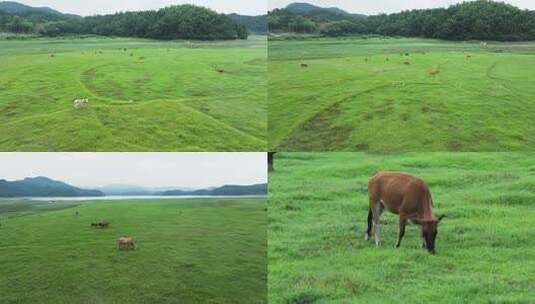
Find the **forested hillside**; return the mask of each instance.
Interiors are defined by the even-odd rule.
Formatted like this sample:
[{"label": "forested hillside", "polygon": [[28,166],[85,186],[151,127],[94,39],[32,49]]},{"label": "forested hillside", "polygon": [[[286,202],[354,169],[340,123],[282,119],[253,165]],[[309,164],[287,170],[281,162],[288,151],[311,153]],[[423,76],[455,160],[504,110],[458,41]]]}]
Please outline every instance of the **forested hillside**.
[{"label": "forested hillside", "polygon": [[[284,9],[277,9],[270,12],[268,18],[270,33],[284,32],[307,33],[314,33],[329,36],[337,36],[359,34],[376,34],[390,36],[399,36],[433,38],[452,40],[479,40],[516,41],[535,40],[535,11],[523,10],[505,3],[488,0],[479,0],[460,3],[446,8],[428,9],[405,11],[393,14],[386,14],[364,17],[360,15],[345,14],[328,9],[305,11],[297,11],[290,6]],[[319,11],[324,11],[320,15]]]},{"label": "forested hillside", "polygon": [[53,180],[45,177],[37,177],[33,178],[26,178],[22,180],[12,181],[0,180],[0,197],[67,197],[90,196],[104,196],[103,192],[96,190],[89,190],[78,188],[62,182]]},{"label": "forested hillside", "polygon": [[99,15],[82,18],[77,16],[63,14],[47,8],[11,9],[15,6],[10,2],[6,5],[3,1],[0,5],[0,32],[22,33],[27,34],[40,34],[46,36],[59,36],[76,34],[81,35],[94,35],[148,38],[164,40],[181,39],[216,40],[247,39],[248,35],[247,28],[229,17],[206,8],[189,5],[183,5],[171,6],[155,11],[126,12],[109,15]]}]

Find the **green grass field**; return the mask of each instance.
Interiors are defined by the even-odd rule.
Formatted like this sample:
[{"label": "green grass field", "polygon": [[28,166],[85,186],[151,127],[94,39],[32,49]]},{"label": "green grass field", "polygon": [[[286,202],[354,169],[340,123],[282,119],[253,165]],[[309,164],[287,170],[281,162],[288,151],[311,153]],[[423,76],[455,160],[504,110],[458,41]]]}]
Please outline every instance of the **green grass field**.
[{"label": "green grass field", "polygon": [[[171,200],[147,200],[44,203],[5,200],[0,202],[0,303],[266,303],[266,222],[265,199],[207,199]],[[138,248],[134,250],[117,250],[115,241],[124,235],[135,238]],[[112,224],[109,229],[91,229],[89,223],[106,219]]]},{"label": "green grass field", "polygon": [[[192,42],[184,41],[164,42],[136,39],[112,38],[0,40],[0,151],[265,151],[267,144],[267,122],[266,73],[267,67],[266,38],[257,36],[245,41],[207,42]],[[73,106],[73,100],[83,97],[89,98],[89,108],[76,110]]]},{"label": "green grass field", "polygon": [[[342,39],[327,38],[269,42],[268,84],[269,104],[269,148],[276,151],[366,151],[391,153],[411,151],[415,152],[440,151],[525,151],[535,149],[535,125],[532,120],[535,109],[535,81],[532,74],[535,69],[535,42],[517,43],[490,43],[486,47],[477,42],[448,42],[435,40],[400,38],[352,38]],[[309,67],[301,67],[302,62]]]},{"label": "green grass field", "polygon": [[[269,303],[533,303],[535,299],[535,230],[532,222],[535,217],[535,154],[495,153],[424,153],[384,156],[354,153],[283,153],[277,155],[274,173],[270,175],[269,185],[268,248]],[[381,218],[382,247],[377,248],[372,240],[364,241],[368,213],[367,178],[377,170],[391,170],[404,171],[422,177],[429,184],[434,200],[434,213],[448,215],[439,226],[436,247],[438,255],[431,255],[420,248],[419,228],[409,224],[400,249],[394,248],[397,233],[398,217],[386,211]]]}]

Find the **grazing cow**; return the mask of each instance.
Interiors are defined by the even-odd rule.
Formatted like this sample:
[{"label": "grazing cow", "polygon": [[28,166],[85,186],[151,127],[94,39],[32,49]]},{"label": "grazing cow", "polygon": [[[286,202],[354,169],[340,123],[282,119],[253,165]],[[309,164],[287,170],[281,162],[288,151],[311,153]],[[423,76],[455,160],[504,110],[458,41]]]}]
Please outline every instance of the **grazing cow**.
[{"label": "grazing cow", "polygon": [[79,109],[87,107],[87,106],[89,103],[89,99],[85,98],[81,99],[75,99],[73,105],[75,109]]},{"label": "grazing cow", "polygon": [[134,240],[132,238],[126,237],[122,237],[117,240],[117,248],[120,249],[124,248],[128,249],[132,249],[134,250],[136,249],[136,245]]},{"label": "grazing cow", "polygon": [[104,220],[101,221],[96,223],[91,223],[91,227],[94,228],[107,228],[111,225],[110,224],[108,221]]},{"label": "grazing cow", "polygon": [[375,236],[376,245],[379,246],[380,242],[380,226],[379,222],[382,211],[386,208],[391,212],[399,215],[399,225],[397,241],[395,247],[399,247],[404,234],[406,224],[408,220],[416,224],[421,225],[422,248],[427,249],[430,253],[435,254],[435,241],[437,233],[437,227],[439,223],[444,216],[441,216],[437,219],[433,216],[432,209],[433,204],[430,190],[424,181],[416,177],[404,173],[396,172],[378,172],[369,179],[368,186],[369,202],[368,225],[365,237],[366,241],[371,237],[372,225]]},{"label": "grazing cow", "polygon": [[302,63],[301,64],[302,69],[303,68],[307,68],[308,66],[308,64]]}]

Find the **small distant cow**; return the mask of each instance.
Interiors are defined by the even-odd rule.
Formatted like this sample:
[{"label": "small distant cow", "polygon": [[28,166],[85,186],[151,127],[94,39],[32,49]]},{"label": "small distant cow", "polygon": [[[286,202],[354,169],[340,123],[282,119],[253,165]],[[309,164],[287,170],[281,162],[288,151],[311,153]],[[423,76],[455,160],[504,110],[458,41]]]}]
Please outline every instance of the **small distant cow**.
[{"label": "small distant cow", "polygon": [[78,99],[74,100],[74,101],[73,105],[75,109],[77,109],[86,108],[89,103],[89,99],[85,98],[83,99]]},{"label": "small distant cow", "polygon": [[136,249],[136,245],[134,240],[132,238],[126,237],[122,237],[117,240],[117,248],[120,249],[130,249],[134,250]]},{"label": "small distant cow", "polygon": [[94,228],[107,228],[111,225],[110,224],[108,221],[104,220],[101,221],[96,223],[91,223],[91,227]]},{"label": "small distant cow", "polygon": [[368,224],[365,239],[367,240],[371,237],[372,227],[374,232],[376,245],[380,246],[380,226],[379,222],[382,211],[386,208],[391,212],[399,215],[399,225],[397,241],[395,247],[399,247],[404,234],[406,224],[408,220],[416,224],[421,225],[422,248],[427,249],[431,254],[435,254],[435,241],[437,233],[437,226],[444,216],[444,214],[437,219],[433,216],[432,209],[433,203],[430,191],[428,187],[424,181],[416,177],[404,173],[396,172],[378,172],[369,179],[368,186],[369,201]]},{"label": "small distant cow", "polygon": [[308,66],[309,65],[305,63],[301,63],[301,67],[303,68],[307,68]]}]

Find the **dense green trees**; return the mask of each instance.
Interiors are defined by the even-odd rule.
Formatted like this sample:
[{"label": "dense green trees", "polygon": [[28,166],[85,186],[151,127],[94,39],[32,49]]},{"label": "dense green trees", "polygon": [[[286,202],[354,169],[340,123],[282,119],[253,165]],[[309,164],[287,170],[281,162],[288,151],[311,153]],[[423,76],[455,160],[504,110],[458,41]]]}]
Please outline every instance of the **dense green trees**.
[{"label": "dense green trees", "polygon": [[[152,11],[117,13],[113,15],[97,16],[87,17],[80,21],[72,21],[69,28],[75,30],[77,34],[94,34],[108,36],[124,36],[160,39],[164,40],[179,39],[199,39],[204,40],[227,39],[246,39],[248,34],[246,28],[226,16],[205,8],[197,7],[192,5],[169,6],[157,11]],[[49,32],[43,31],[44,36]]]},{"label": "dense green trees", "polygon": [[294,22],[303,23],[303,18],[315,24],[314,32],[329,36],[336,36],[358,34],[377,34],[391,36],[426,37],[453,40],[486,40],[509,41],[535,40],[535,11],[522,10],[509,4],[487,0],[479,0],[470,2],[465,2],[445,8],[405,11],[399,13],[387,15],[386,14],[371,16],[364,18],[358,15],[338,14],[328,19],[329,14],[298,14],[287,9],[277,9],[270,12],[268,18],[270,32],[291,32],[302,33],[302,28],[293,28]]},{"label": "dense green trees", "polygon": [[168,7],[155,11],[128,12],[106,15],[78,18],[66,15],[51,14],[48,18],[36,18],[35,12],[16,15],[2,13],[0,17],[0,30],[18,33],[37,32],[46,36],[58,36],[70,34],[91,34],[109,36],[118,36],[148,38],[167,40],[176,39],[197,39],[201,40],[232,39],[247,39],[248,35],[247,28],[227,16],[208,9],[191,5],[181,5]]}]

